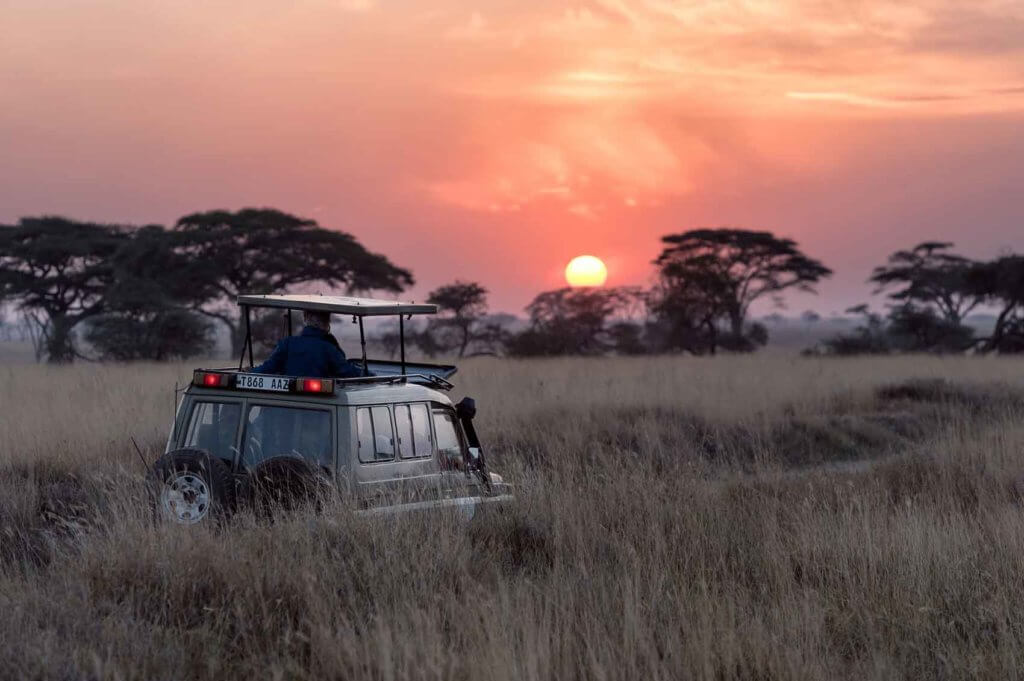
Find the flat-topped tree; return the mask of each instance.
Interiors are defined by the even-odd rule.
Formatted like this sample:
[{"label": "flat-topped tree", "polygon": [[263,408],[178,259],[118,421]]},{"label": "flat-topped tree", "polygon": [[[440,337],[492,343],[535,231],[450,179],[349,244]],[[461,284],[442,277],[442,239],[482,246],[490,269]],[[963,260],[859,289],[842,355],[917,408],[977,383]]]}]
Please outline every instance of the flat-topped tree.
[{"label": "flat-topped tree", "polygon": [[958,326],[967,314],[982,302],[982,297],[969,286],[968,277],[976,263],[966,258],[950,252],[954,244],[947,242],[924,242],[909,250],[900,250],[889,256],[887,264],[876,268],[869,280],[878,286],[878,291],[891,290],[888,297],[900,303],[921,305],[935,308],[944,320]]},{"label": "flat-topped tree", "polygon": [[368,251],[349,233],[322,228],[313,220],[298,217],[273,209],[246,208],[236,212],[217,210],[187,215],[178,220],[173,230],[187,238],[178,248],[182,252],[205,264],[204,277],[211,282],[216,293],[215,298],[198,308],[203,313],[224,323],[231,332],[233,350],[237,353],[243,340],[238,318],[232,306],[240,293],[277,293],[298,285],[317,283],[327,288],[340,288],[347,292],[385,291],[398,293],[414,283],[412,274],[407,270],[393,265],[385,256]]},{"label": "flat-topped tree", "polygon": [[721,318],[727,319],[734,337],[741,338],[750,306],[754,301],[767,296],[776,297],[789,288],[815,293],[814,285],[833,272],[820,262],[803,254],[794,240],[777,237],[772,232],[725,228],[714,229],[698,229],[662,237],[665,247],[655,262],[664,285],[685,284],[687,277],[697,275],[710,284],[704,287],[710,292],[707,304],[719,308]]},{"label": "flat-topped tree", "polygon": [[487,312],[487,289],[475,282],[464,282],[456,280],[454,283],[441,286],[430,293],[426,301],[436,305],[444,316],[431,319],[425,332],[431,335],[434,342],[442,349],[451,351],[457,349],[459,357],[464,357],[468,347],[475,337],[476,327],[480,324]]},{"label": "flat-topped tree", "polygon": [[41,339],[36,353],[53,363],[71,362],[76,356],[73,331],[79,323],[103,313],[105,304],[105,292],[114,279],[114,269],[110,263],[111,256],[127,241],[126,229],[89,222],[79,222],[55,216],[21,218],[16,226],[0,227],[0,298],[13,301],[16,307],[25,312]]}]

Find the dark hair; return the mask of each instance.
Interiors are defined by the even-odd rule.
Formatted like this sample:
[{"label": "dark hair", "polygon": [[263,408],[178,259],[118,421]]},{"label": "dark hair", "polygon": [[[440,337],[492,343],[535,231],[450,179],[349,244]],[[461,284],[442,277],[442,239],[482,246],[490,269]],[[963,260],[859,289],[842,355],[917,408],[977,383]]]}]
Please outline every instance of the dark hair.
[{"label": "dark hair", "polygon": [[317,310],[304,310],[303,315],[304,324],[307,326],[312,326],[326,332],[330,327],[330,313]]}]

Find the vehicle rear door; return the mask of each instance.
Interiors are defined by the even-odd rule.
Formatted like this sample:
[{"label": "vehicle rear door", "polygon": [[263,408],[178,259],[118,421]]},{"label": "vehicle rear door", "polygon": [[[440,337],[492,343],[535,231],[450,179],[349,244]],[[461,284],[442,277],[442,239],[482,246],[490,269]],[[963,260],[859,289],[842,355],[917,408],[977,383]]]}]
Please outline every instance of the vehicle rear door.
[{"label": "vehicle rear door", "polygon": [[248,400],[243,421],[243,431],[240,466],[251,470],[263,462],[276,457],[294,457],[304,459],[318,466],[329,475],[334,476],[335,460],[334,406],[327,404],[317,405],[301,402],[257,398]]}]

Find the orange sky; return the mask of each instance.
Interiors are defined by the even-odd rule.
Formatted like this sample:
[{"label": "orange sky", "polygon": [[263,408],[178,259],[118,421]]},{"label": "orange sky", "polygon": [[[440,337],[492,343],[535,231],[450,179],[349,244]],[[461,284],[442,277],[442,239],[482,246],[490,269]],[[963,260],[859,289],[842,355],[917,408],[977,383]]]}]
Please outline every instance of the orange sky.
[{"label": "orange sky", "polygon": [[572,256],[591,252],[608,262],[610,284],[645,282],[661,234],[702,226],[732,225],[768,229],[793,237],[838,273],[818,298],[793,298],[794,313],[811,305],[825,313],[868,298],[864,278],[891,251],[927,239],[949,239],[979,258],[1024,247],[1024,2],[1014,1],[762,0],[539,2],[523,0],[492,2],[352,0],[111,0],[107,2],[0,0],[0,222],[39,212],[110,221],[166,222],[193,210],[268,204],[346,230],[415,272],[420,284],[411,297],[456,277],[479,280],[492,290],[494,307],[518,313],[536,292],[561,285],[564,266]]}]

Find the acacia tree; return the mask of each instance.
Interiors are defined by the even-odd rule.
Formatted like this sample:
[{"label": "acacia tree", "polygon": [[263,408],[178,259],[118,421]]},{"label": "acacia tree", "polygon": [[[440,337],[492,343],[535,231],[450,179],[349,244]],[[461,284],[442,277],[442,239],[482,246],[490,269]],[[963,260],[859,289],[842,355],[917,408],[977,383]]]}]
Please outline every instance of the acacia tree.
[{"label": "acacia tree", "polygon": [[748,311],[753,302],[769,295],[776,298],[787,288],[816,293],[814,285],[833,273],[830,269],[800,251],[794,240],[776,237],[772,232],[723,228],[719,229],[698,229],[662,237],[665,247],[654,263],[658,267],[662,300],[681,309],[691,310],[697,306],[693,323],[701,325],[714,337],[719,319],[727,321],[733,339],[743,339]]},{"label": "acacia tree", "polygon": [[444,349],[451,350],[458,348],[458,357],[464,357],[467,348],[476,337],[475,331],[487,313],[487,289],[475,282],[457,282],[439,287],[429,294],[427,302],[438,306],[441,315],[431,319],[427,326],[426,333],[433,336],[435,344]]},{"label": "acacia tree", "polygon": [[539,294],[526,308],[530,318],[530,328],[510,338],[508,342],[508,350],[515,355],[594,355],[603,353],[614,348],[614,339],[610,334],[609,323],[615,316],[626,312],[637,303],[639,293],[633,289],[621,288],[564,288]]},{"label": "acacia tree", "polygon": [[296,285],[318,283],[328,287],[340,287],[349,292],[376,290],[399,292],[414,283],[412,274],[407,270],[393,265],[385,256],[368,251],[350,234],[323,228],[313,220],[301,218],[273,209],[246,208],[235,212],[219,210],[190,214],[178,220],[174,229],[184,240],[176,247],[179,251],[205,266],[196,276],[213,287],[214,295],[206,304],[195,306],[198,311],[222,322],[230,330],[234,352],[239,352],[243,339],[238,318],[234,310],[234,300],[240,293],[255,294],[280,292]]},{"label": "acacia tree", "polygon": [[79,222],[56,216],[22,218],[15,226],[0,227],[0,297],[13,301],[34,327],[33,334],[38,339],[36,356],[44,356],[52,363],[72,362],[77,355],[74,343],[74,329],[82,322],[104,312],[104,294],[114,278],[110,258],[126,240],[126,232],[118,227],[85,222]]},{"label": "acacia tree", "polygon": [[898,251],[889,256],[887,264],[876,268],[869,280],[878,286],[876,293],[895,287],[899,288],[889,294],[889,298],[901,304],[911,304],[917,306],[934,307],[944,320],[954,325],[960,325],[967,314],[982,302],[983,297],[967,285],[967,277],[977,263],[949,251],[954,245],[948,242],[923,242],[912,249]]}]

